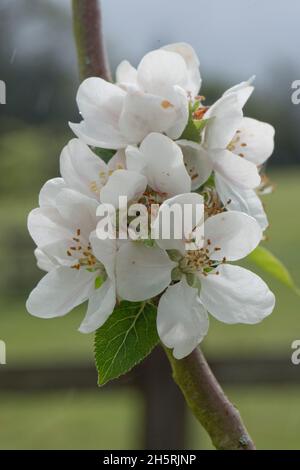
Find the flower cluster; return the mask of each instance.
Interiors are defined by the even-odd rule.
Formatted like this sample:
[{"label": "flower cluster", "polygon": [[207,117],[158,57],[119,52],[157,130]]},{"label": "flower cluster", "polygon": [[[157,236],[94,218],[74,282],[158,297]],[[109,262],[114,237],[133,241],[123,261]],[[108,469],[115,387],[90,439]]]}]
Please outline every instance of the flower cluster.
[{"label": "flower cluster", "polygon": [[[37,246],[35,253],[39,267],[47,273],[28,297],[27,308],[32,315],[47,318],[64,315],[76,306],[88,300],[87,313],[80,327],[81,332],[90,333],[104,324],[120,300],[150,302],[157,306],[157,330],[161,340],[178,359],[186,357],[201,341],[208,331],[208,312],[224,323],[257,323],[272,312],[275,302],[274,295],[257,275],[230,262],[244,258],[260,244],[268,222],[259,196],[262,186],[262,166],[272,153],[274,144],[274,130],[271,125],[243,116],[243,107],[253,91],[252,79],[230,88],[211,106],[206,106],[204,97],[199,95],[201,83],[198,58],[190,45],[178,42],[146,54],[136,69],[124,60],[117,68],[115,85],[100,78],[88,78],[78,87],[77,102],[82,118],[79,124],[69,124],[76,136],[63,150],[60,157],[60,177],[47,181],[40,192],[39,207],[31,212],[28,219],[29,232]],[[110,204],[118,210],[119,196],[126,196],[129,203],[143,202],[149,209],[153,201],[159,208],[157,216],[165,207],[204,204],[204,238],[201,246],[187,250],[184,233],[181,240],[174,237],[132,241],[99,237],[97,230],[99,205]],[[193,227],[201,222],[194,211]],[[98,155],[114,155],[108,161]]]}]

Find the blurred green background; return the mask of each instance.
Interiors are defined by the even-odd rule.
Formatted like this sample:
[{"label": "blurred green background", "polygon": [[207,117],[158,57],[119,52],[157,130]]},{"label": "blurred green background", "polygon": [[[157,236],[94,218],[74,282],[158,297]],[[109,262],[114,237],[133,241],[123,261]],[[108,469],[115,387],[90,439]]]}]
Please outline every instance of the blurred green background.
[{"label": "blurred green background", "polygon": [[[37,205],[39,189],[46,180],[58,175],[58,158],[62,147],[72,135],[66,122],[79,120],[74,99],[78,83],[74,48],[72,41],[69,2],[63,2],[63,8],[56,2],[26,1],[26,7],[20,2],[4,2],[1,7],[0,50],[0,79],[7,83],[7,105],[0,105],[0,267],[0,338],[7,343],[7,365],[0,367],[0,449],[134,449],[142,446],[140,437],[144,422],[144,405],[141,394],[131,388],[102,392],[95,384],[95,390],[81,391],[71,387],[66,391],[25,393],[20,390],[8,393],[1,390],[2,371],[37,364],[46,369],[48,365],[63,364],[89,364],[93,359],[93,336],[77,333],[84,309],[80,308],[63,318],[47,321],[31,317],[26,311],[24,305],[26,297],[41,275],[35,264],[32,241],[27,233],[26,220],[29,210]],[[275,186],[275,192],[264,199],[270,222],[266,244],[289,268],[296,281],[300,284],[300,256],[299,252],[300,222],[298,204],[300,195],[299,136],[299,110],[291,104],[287,84],[300,77],[292,73],[294,64],[284,68],[280,66],[280,57],[276,57],[277,82],[264,93],[258,88],[257,96],[248,107],[246,114],[272,123],[276,129],[276,152],[267,172]],[[245,357],[283,357],[289,367],[292,341],[300,338],[299,297],[275,281],[261,274],[276,294],[277,304],[274,313],[262,323],[255,326],[227,325],[211,320],[211,327],[203,346],[208,358]],[[279,385],[226,386],[226,392],[239,409],[258,447],[262,449],[300,449],[300,386],[283,383]],[[209,60],[203,92],[209,102],[214,99],[229,85],[246,77],[209,77]],[[211,448],[208,437],[192,416],[187,414],[187,448]],[[113,65],[118,55],[115,48],[118,40],[118,32],[108,30],[109,55]],[[177,39],[173,34],[164,31],[162,43],[187,39],[181,29]],[[156,40],[147,32],[148,50]],[[104,4],[104,13],[108,17],[110,13],[107,0]],[[194,44],[201,58],[201,45]],[[248,55],[244,43],[244,61]],[[238,38],[232,37],[233,45]]]}]

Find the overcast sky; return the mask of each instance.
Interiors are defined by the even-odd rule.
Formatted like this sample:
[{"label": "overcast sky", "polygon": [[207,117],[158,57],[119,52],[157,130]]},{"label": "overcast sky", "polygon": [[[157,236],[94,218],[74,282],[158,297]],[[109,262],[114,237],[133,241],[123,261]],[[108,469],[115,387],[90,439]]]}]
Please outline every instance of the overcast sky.
[{"label": "overcast sky", "polygon": [[169,42],[184,41],[191,43],[198,52],[201,62],[202,76],[209,76],[222,74],[225,78],[237,80],[256,74],[258,80],[264,81],[272,72],[274,67],[281,66],[293,69],[300,79],[300,35],[299,30],[300,4],[299,0],[276,1],[272,0],[102,0],[105,30],[111,47],[115,46],[114,55],[120,60],[125,56],[134,63],[150,48],[154,48]]},{"label": "overcast sky", "polygon": [[[218,77],[221,81],[231,83],[239,81],[256,73],[257,79],[256,84],[260,87],[270,86],[275,87],[278,68],[286,72],[286,84],[300,77],[300,35],[299,30],[300,0],[279,1],[275,0],[102,0],[104,30],[113,67],[125,57],[135,65],[147,51],[170,42],[185,41],[191,43],[198,53],[201,63],[201,71],[203,78]],[[33,11],[38,13],[39,22],[34,24],[24,20],[13,32],[18,40],[16,60],[21,60],[28,54],[47,53],[47,48],[52,47],[65,63],[73,62],[75,69],[75,55],[71,27],[71,0],[33,0],[26,2],[19,0],[0,0],[0,10],[7,8],[17,13],[23,5],[23,11],[30,12],[27,6],[34,4]],[[68,19],[65,27],[53,25],[47,8],[52,4],[58,5]],[[11,14],[12,23],[16,14]]]}]

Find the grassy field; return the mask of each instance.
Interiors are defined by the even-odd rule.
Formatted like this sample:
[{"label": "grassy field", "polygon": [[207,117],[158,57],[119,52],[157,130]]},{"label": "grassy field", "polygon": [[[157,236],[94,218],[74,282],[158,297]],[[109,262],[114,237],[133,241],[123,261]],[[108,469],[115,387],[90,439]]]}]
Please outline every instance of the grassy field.
[{"label": "grassy field", "polygon": [[[139,396],[130,391],[99,394],[95,384],[95,393],[68,392],[64,393],[31,395],[13,394],[1,394],[0,407],[0,448],[135,448],[140,445],[139,440],[142,410],[142,404]],[[76,332],[84,312],[83,307],[63,318],[46,321],[31,317],[25,310],[23,297],[13,299],[3,294],[0,300],[0,339],[6,340],[8,367],[31,363],[54,363],[70,361],[90,361],[93,357],[93,337]],[[263,276],[277,296],[277,303],[274,314],[257,326],[225,325],[212,320],[209,333],[202,345],[208,356],[241,356],[282,354],[289,362],[292,341],[300,338],[300,298],[275,281]],[[252,388],[229,389],[228,393],[239,408],[260,448],[300,448],[300,437],[297,433],[300,420],[300,389],[284,386],[276,388],[257,388],[254,383]],[[271,176],[277,187],[274,195],[264,197],[271,224],[268,234],[267,246],[288,266],[296,281],[300,285],[300,253],[299,249],[300,221],[296,204],[300,196],[300,170],[273,172]],[[20,200],[3,199],[0,214],[3,226],[18,222],[24,231],[27,210],[37,203],[31,197]],[[210,448],[208,439],[190,416],[188,446],[192,448]],[[9,269],[9,260],[0,251],[0,261],[3,277]],[[26,274],[26,263],[19,268]]]},{"label": "grassy field", "polygon": [[[137,393],[130,391],[104,393],[94,392],[79,392],[74,390],[63,393],[21,395],[17,394],[1,394],[0,409],[1,424],[0,431],[0,449],[136,449],[142,447],[142,421],[143,411],[141,398]],[[243,388],[227,389],[228,394],[239,409],[259,449],[300,449],[299,424],[300,395],[298,388],[261,388],[255,387],[247,389]],[[187,449],[213,449],[209,438],[190,414],[187,418]]]}]

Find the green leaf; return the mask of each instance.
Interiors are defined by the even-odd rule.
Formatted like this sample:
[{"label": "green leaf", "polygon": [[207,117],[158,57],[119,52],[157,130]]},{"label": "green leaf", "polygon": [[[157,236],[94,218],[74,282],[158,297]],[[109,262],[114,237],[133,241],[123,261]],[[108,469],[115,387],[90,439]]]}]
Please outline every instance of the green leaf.
[{"label": "green leaf", "polygon": [[300,294],[300,290],[295,284],[293,279],[291,275],[287,269],[281,261],[273,254],[263,246],[258,246],[253,252],[248,255],[246,259],[254,263],[262,269],[273,277],[278,280],[283,284],[290,288],[298,294]]},{"label": "green leaf", "polygon": [[147,303],[122,301],[103,326],[98,329],[95,336],[95,359],[98,372],[98,384],[103,385],[110,380],[114,379],[127,372],[146,357],[156,345],[159,340],[156,327],[156,307]]},{"label": "green leaf", "polygon": [[110,149],[97,148],[93,147],[93,150],[96,155],[103,159],[106,163],[113,157],[116,152],[116,150]]}]

